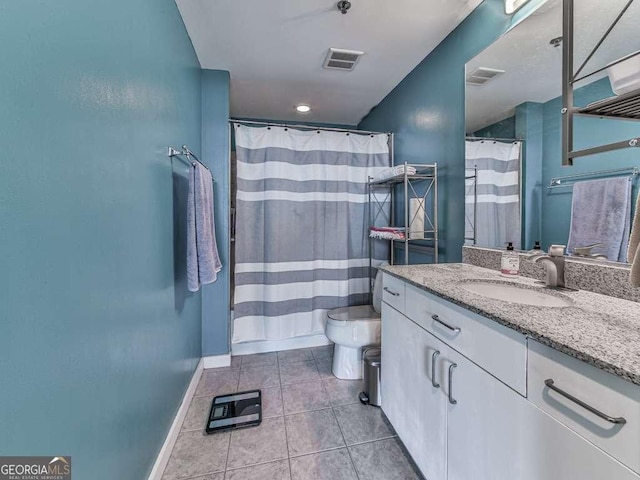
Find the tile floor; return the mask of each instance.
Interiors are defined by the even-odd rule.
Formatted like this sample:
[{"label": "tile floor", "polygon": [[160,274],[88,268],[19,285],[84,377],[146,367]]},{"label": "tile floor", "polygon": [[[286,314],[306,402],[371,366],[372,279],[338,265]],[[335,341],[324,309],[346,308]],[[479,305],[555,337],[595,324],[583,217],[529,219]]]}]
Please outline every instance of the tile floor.
[{"label": "tile floor", "polygon": [[[331,374],[332,347],[312,348],[245,356],[233,358],[231,367],[205,370],[164,473],[163,480],[384,480],[417,480],[421,479],[379,408],[360,405],[358,397],[362,382],[339,380]],[[261,426],[205,436],[203,431],[213,396],[258,388],[263,390],[263,420]]]}]

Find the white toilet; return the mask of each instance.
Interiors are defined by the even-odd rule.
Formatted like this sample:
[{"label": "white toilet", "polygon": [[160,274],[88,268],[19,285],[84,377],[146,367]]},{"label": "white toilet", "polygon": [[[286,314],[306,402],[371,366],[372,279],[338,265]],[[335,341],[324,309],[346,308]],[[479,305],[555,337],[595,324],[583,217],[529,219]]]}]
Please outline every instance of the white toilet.
[{"label": "white toilet", "polygon": [[346,307],[330,310],[327,314],[327,321],[325,331],[326,336],[335,344],[332,369],[333,374],[338,378],[355,380],[363,378],[362,354],[363,346],[380,345],[382,284],[382,273],[379,268],[374,284],[372,307],[368,305]]}]

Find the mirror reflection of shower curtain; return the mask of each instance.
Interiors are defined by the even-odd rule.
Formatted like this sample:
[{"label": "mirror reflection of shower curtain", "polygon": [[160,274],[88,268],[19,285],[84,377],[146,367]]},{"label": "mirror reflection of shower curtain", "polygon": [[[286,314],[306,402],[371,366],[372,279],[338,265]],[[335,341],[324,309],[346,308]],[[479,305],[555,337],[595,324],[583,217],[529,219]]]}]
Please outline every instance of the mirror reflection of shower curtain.
[{"label": "mirror reflection of shower curtain", "polygon": [[[273,126],[258,128],[235,124],[237,165],[235,289],[233,342],[277,340],[324,333],[327,309],[367,303],[369,291],[368,214],[368,176],[374,177],[390,165],[387,134],[363,135],[318,130],[306,131]],[[388,257],[388,249],[374,249],[373,265],[377,266]]]},{"label": "mirror reflection of shower curtain", "polygon": [[[519,249],[521,245],[520,169],[521,161],[521,142],[511,142],[507,143],[490,140],[468,141],[466,143],[466,160],[465,165],[468,177],[470,171],[476,170],[476,179],[467,178],[465,189],[465,237],[474,236],[476,245],[485,247],[502,248],[508,242],[513,242],[515,248]],[[474,225],[476,230],[471,232]]]}]

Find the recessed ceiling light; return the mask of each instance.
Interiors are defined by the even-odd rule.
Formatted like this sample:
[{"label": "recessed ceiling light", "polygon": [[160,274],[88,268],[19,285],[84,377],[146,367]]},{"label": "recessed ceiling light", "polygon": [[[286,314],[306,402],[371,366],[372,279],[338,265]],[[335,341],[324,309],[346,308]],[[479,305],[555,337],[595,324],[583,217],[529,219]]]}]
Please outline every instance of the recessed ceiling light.
[{"label": "recessed ceiling light", "polygon": [[309,105],[304,104],[300,104],[295,107],[297,112],[305,114],[310,112],[311,109]]}]

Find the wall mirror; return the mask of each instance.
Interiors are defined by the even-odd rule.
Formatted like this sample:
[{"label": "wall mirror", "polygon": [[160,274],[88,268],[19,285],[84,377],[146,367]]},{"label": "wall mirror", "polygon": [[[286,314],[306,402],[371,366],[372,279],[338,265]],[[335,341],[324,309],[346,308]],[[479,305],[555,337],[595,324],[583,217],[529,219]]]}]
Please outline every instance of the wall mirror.
[{"label": "wall mirror", "polygon": [[[530,250],[538,240],[544,249],[553,244],[568,245],[569,254],[586,255],[598,260],[626,261],[626,239],[637,192],[637,169],[640,165],[640,148],[630,148],[577,158],[571,167],[562,167],[562,24],[563,0],[549,0],[466,64],[466,143],[465,244],[502,248],[505,242],[513,242],[516,248]],[[574,69],[578,69],[626,5],[627,10],[600,48],[587,63],[584,73],[592,72],[640,49],[640,38],[637,27],[640,17],[640,1],[618,0],[574,0]],[[607,118],[576,116],[574,128],[574,149],[587,148],[640,136],[640,122]],[[603,70],[574,85],[574,104],[581,106],[622,93],[620,83],[612,85],[608,70]],[[628,66],[631,89],[640,89],[640,55]],[[579,248],[599,244],[590,250]]]}]

